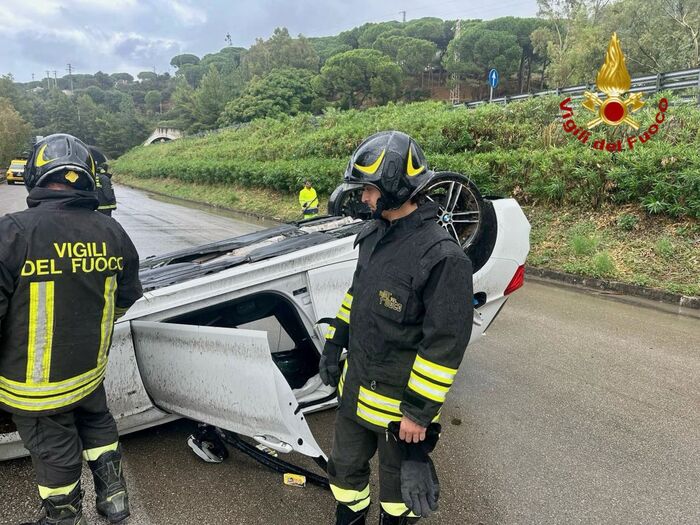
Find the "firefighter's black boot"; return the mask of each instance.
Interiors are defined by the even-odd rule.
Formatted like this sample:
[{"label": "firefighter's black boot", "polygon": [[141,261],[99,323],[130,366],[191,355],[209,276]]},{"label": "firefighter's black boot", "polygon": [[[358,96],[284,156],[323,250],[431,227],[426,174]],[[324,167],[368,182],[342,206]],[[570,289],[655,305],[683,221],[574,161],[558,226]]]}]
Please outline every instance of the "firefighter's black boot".
[{"label": "firefighter's black boot", "polygon": [[99,514],[106,517],[110,523],[118,523],[130,515],[128,495],[122,469],[122,458],[119,451],[108,451],[99,456],[97,460],[88,462],[93,474],[96,496],[96,507]]},{"label": "firefighter's black boot", "polygon": [[37,521],[25,523],[21,525],[87,525],[87,522],[83,516],[82,511],[82,491],[79,483],[69,495],[51,496],[42,501],[43,513],[45,514]]},{"label": "firefighter's black boot", "polygon": [[366,520],[365,520],[368,509],[366,508],[358,512],[354,512],[345,505],[341,504],[338,504],[336,510],[336,525],[366,525]]},{"label": "firefighter's black boot", "polygon": [[413,518],[405,517],[393,516],[387,513],[381,508],[380,514],[379,525],[407,525],[412,524],[418,522],[419,518]]}]

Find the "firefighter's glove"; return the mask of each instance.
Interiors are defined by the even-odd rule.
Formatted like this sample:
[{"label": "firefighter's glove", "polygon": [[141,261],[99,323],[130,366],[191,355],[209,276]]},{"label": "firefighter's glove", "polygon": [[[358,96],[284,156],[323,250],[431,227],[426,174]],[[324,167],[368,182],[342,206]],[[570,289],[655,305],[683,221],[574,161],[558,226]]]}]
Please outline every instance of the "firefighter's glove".
[{"label": "firefighter's glove", "polygon": [[425,441],[417,443],[409,443],[399,438],[400,422],[392,422],[388,425],[391,438],[395,439],[401,452],[402,459],[400,471],[402,499],[405,505],[416,515],[422,517],[427,517],[438,508],[438,502],[440,490],[439,483],[434,465],[429,455],[434,448],[440,436],[441,426],[434,422],[427,428]]},{"label": "firefighter's glove", "polygon": [[323,383],[326,385],[335,387],[338,385],[341,373],[340,364],[340,359],[343,348],[327,339],[325,344],[319,364],[319,374]]}]

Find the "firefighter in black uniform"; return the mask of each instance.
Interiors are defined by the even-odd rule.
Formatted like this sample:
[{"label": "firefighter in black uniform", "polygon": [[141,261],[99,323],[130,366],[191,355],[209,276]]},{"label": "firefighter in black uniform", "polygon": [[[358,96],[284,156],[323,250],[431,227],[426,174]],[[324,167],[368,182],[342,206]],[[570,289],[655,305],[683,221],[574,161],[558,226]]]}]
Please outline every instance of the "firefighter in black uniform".
[{"label": "firefighter in black uniform", "polygon": [[117,209],[117,202],[113,187],[111,180],[112,174],[108,172],[108,167],[106,164],[98,165],[97,172],[97,183],[98,211],[108,216],[111,216],[113,211]]},{"label": "firefighter in black uniform", "polygon": [[27,164],[24,179],[29,193],[27,210],[0,217],[0,402],[0,407],[10,412],[25,446],[31,452],[44,513],[33,525],[84,525],[80,481],[83,457],[88,463],[94,476],[97,511],[115,524],[129,515],[128,497],[122,471],[116,424],[108,409],[103,384],[114,322],[143,294],[138,274],[138,255],[132,242],[118,223],[95,211],[98,204],[95,189],[95,164],[86,146],[71,135],[57,134],[47,137],[36,144]]},{"label": "firefighter in black uniform", "polygon": [[[440,487],[429,455],[439,436],[439,415],[470,338],[472,319],[472,264],[458,244],[437,222],[437,204],[422,201],[421,192],[433,176],[418,145],[407,135],[395,131],[378,133],[365,140],[354,153],[345,172],[345,182],[363,187],[362,201],[370,206],[374,219],[358,234],[359,256],[354,278],[335,319],[330,324],[319,368],[324,384],[337,385],[340,402],[328,472],[333,493],[337,502],[336,525],[363,525],[369,505],[369,461],[378,449],[380,476],[380,524],[411,524],[436,509]],[[347,359],[340,365],[341,349],[348,348]]]}]

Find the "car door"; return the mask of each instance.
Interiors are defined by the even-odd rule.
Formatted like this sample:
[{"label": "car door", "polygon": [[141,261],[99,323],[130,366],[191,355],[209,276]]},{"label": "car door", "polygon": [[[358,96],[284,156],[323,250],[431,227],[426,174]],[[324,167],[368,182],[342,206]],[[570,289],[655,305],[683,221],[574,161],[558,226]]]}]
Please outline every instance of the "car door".
[{"label": "car door", "polygon": [[[307,272],[309,285],[316,321],[322,318],[335,318],[347,291],[352,283],[353,276],[357,263],[356,259],[345,261],[313,269]],[[316,329],[321,341],[325,340],[327,325],[319,324]]]},{"label": "car door", "polygon": [[325,457],[310,430],[287,381],[272,360],[267,334],[262,331],[134,320],[131,324],[134,348],[139,370],[146,390],[156,406],[168,412],[213,425],[254,439],[280,452],[296,451],[311,457]]}]

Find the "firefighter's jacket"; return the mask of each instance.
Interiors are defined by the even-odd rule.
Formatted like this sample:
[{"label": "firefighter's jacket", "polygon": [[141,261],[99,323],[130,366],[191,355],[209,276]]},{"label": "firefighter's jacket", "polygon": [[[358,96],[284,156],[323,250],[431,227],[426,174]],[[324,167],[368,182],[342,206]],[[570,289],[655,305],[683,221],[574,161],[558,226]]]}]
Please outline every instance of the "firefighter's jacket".
[{"label": "firefighter's jacket", "polygon": [[317,195],[316,191],[313,187],[308,189],[305,187],[299,192],[299,203],[302,209],[304,215],[310,215],[317,214],[319,210],[319,204]]},{"label": "firefighter's jacket", "polygon": [[97,187],[98,209],[99,212],[109,215],[117,208],[117,202],[110,176],[109,174],[101,173],[97,175],[99,183]]},{"label": "firefighter's jacket", "polygon": [[339,385],[340,411],[371,429],[386,428],[390,421],[399,421],[403,415],[424,427],[437,420],[470,338],[473,319],[472,263],[457,243],[435,220],[437,209],[435,204],[430,203],[419,207],[415,212],[390,224],[382,219],[372,222],[358,235],[359,257],[352,284],[335,319],[328,330],[326,338],[349,349]]},{"label": "firefighter's jacket", "polygon": [[27,199],[29,209],[0,217],[0,407],[15,413],[43,415],[69,410],[101,384],[105,374],[114,321],[143,294],[138,274],[139,261],[137,251],[126,233],[117,222],[95,211],[98,203],[94,192],[54,190],[34,187]]}]

